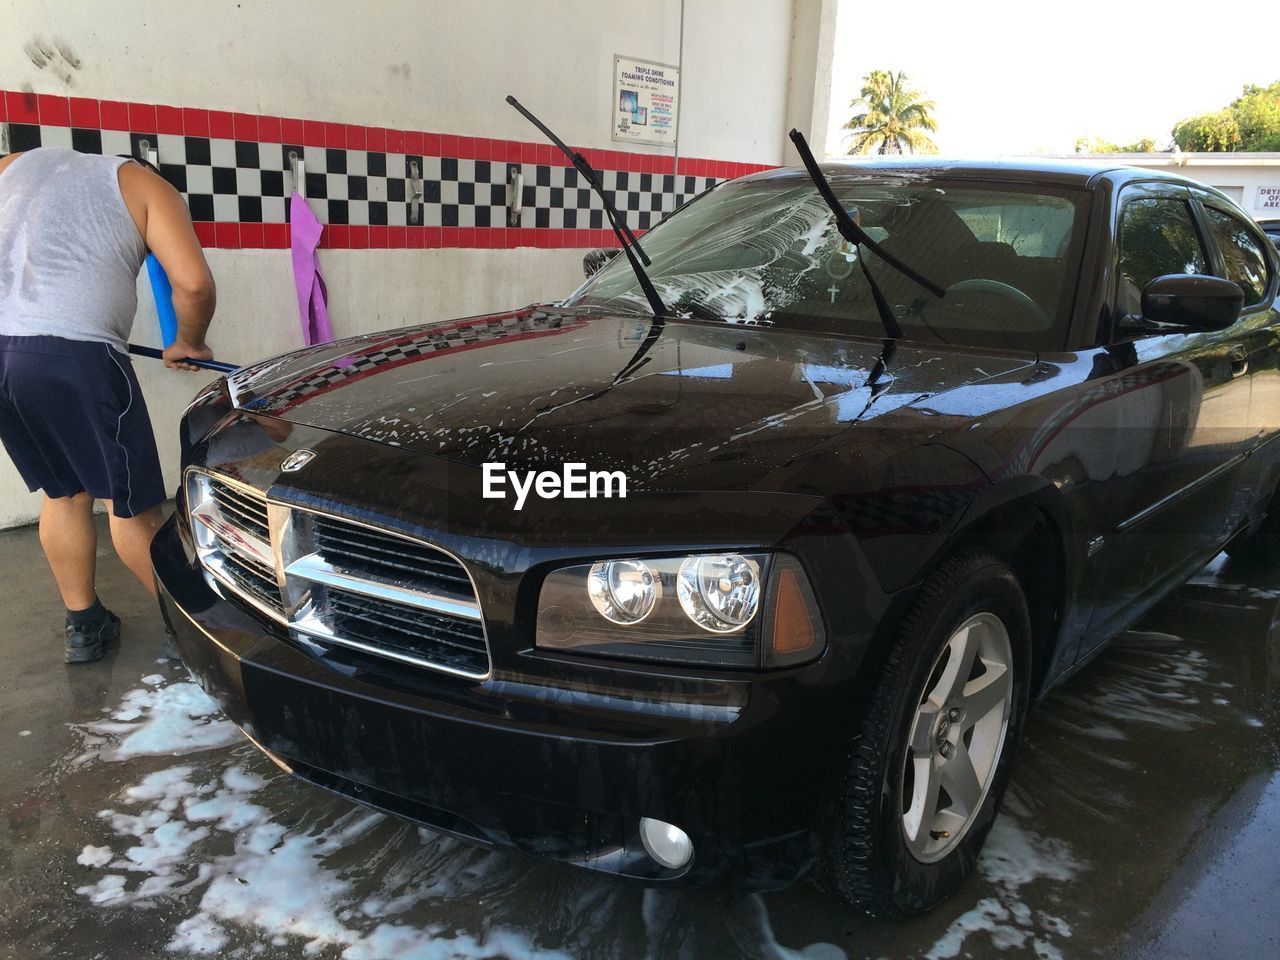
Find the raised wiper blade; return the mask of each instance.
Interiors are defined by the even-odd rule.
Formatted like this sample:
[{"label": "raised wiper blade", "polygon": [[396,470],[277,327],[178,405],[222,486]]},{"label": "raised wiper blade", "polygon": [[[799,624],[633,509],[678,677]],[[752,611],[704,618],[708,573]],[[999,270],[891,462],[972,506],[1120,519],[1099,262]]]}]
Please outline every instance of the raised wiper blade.
[{"label": "raised wiper blade", "polygon": [[634,272],[657,321],[661,323],[668,310],[643,267],[651,263],[637,239],[608,198],[596,173],[587,160],[578,152],[571,149],[513,96],[508,95],[505,100],[541,131],[570,161],[573,166],[601,200],[605,214]]},{"label": "raised wiper blade", "polygon": [[[838,231],[848,242],[868,248],[886,263],[936,296],[945,297],[944,289],[882,247],[857,224],[839,201],[815,159],[803,135],[793,128],[789,135],[820,195],[833,214]],[[896,338],[901,337],[901,332],[891,309],[871,275],[864,261],[860,258],[864,274],[870,285],[875,302],[890,336]]]}]

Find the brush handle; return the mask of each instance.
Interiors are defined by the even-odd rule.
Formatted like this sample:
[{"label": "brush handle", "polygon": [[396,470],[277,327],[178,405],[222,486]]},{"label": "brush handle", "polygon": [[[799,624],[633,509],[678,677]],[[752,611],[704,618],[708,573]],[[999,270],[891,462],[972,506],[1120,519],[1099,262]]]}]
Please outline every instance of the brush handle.
[{"label": "brush handle", "polygon": [[[203,361],[205,360],[186,359],[185,362],[197,367],[224,373],[232,373],[239,369],[237,365],[213,360]],[[156,348],[132,344],[127,344],[129,354],[155,359],[163,359],[163,351]]]}]

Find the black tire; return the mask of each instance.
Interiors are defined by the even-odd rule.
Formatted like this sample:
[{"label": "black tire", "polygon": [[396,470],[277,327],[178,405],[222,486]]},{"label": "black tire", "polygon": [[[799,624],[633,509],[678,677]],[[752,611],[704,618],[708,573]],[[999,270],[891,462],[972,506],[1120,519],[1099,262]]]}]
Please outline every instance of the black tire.
[{"label": "black tire", "polygon": [[1230,558],[1247,563],[1273,567],[1280,566],[1280,492],[1277,492],[1268,505],[1267,511],[1259,525],[1250,533],[1237,537],[1227,544],[1224,550]]},{"label": "black tire", "polygon": [[[949,557],[928,577],[899,625],[861,726],[854,738],[835,840],[831,847],[823,884],[854,906],[874,916],[891,917],[929,909],[954,892],[971,871],[997,813],[1021,736],[1027,708],[1031,631],[1026,601],[1017,578],[1003,561],[985,552],[965,549]],[[998,616],[1007,630],[1012,654],[1012,693],[1004,739],[985,798],[955,848],[934,862],[922,862],[910,851],[902,822],[904,761],[911,724],[940,652],[957,627],[976,614],[986,612]]]}]

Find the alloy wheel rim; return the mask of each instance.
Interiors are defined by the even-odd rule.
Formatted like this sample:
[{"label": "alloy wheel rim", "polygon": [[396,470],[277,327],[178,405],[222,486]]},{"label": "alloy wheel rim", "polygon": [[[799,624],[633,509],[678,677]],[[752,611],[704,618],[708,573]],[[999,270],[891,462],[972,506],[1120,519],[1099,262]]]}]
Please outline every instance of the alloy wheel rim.
[{"label": "alloy wheel rim", "polygon": [[998,616],[984,611],[965,620],[952,633],[936,657],[918,701],[909,734],[902,769],[902,831],[909,849],[917,861],[934,862],[946,856],[960,843],[977,818],[998,767],[1008,725],[1013,689],[1012,650],[1007,629]]}]

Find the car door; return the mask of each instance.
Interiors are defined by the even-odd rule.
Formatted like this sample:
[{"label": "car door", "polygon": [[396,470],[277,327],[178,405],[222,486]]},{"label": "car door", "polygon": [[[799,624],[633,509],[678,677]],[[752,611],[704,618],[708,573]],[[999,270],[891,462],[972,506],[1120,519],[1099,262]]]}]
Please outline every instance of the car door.
[{"label": "car door", "polygon": [[1141,316],[1141,290],[1158,275],[1212,273],[1213,260],[1188,189],[1175,183],[1147,183],[1128,186],[1120,195],[1116,226],[1116,286],[1111,307],[1113,333],[1108,351],[1116,361],[1111,442],[1115,453],[1115,473],[1104,485],[1105,532],[1096,549],[1105,549],[1104,572],[1083,653],[1125,627],[1173,585],[1206,561],[1243,519],[1245,506],[1232,492],[1249,446],[1250,365],[1239,325],[1213,332],[1166,332],[1138,335],[1122,332],[1121,318]]},{"label": "car door", "polygon": [[[1267,447],[1280,433],[1280,314],[1276,307],[1277,288],[1280,284],[1276,268],[1276,256],[1262,232],[1246,217],[1220,198],[1206,192],[1197,192],[1197,206],[1209,240],[1217,274],[1238,284],[1244,293],[1242,312],[1236,330],[1242,349],[1246,350],[1251,383],[1249,431],[1253,448]],[[1274,469],[1278,454],[1271,448],[1253,460],[1246,471],[1249,490],[1258,498],[1269,497],[1275,485]]]}]

